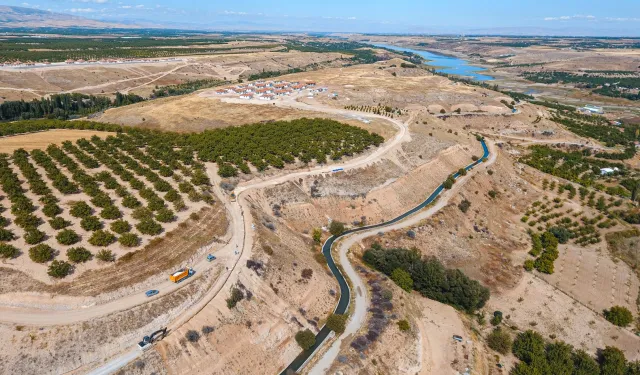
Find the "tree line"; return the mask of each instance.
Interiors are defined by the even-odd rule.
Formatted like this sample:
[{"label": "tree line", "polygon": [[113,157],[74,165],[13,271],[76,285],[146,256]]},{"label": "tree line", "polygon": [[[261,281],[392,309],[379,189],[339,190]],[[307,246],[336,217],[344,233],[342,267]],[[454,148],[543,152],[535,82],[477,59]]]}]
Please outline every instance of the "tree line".
[{"label": "tree line", "polygon": [[416,249],[393,248],[387,249],[376,243],[363,253],[364,262],[381,272],[389,276],[401,287],[406,290],[416,290],[424,296],[437,301],[448,304],[458,309],[471,313],[484,306],[490,296],[490,290],[483,286],[477,281],[471,279],[458,269],[447,269],[436,257],[421,257]]},{"label": "tree line", "polygon": [[143,98],[132,93],[124,94],[117,92],[113,100],[105,96],[101,96],[87,95],[78,93],[56,94],[47,98],[35,99],[29,102],[23,100],[17,101],[6,101],[0,104],[0,121],[10,121],[40,118],[57,119],[64,120],[74,116],[85,116],[89,114],[104,110],[110,107],[117,107],[143,101]]}]

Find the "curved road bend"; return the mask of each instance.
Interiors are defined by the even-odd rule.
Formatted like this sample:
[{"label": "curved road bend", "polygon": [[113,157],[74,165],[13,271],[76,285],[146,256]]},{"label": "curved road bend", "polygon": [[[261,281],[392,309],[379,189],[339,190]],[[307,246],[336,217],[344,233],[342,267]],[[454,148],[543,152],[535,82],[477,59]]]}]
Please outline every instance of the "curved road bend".
[{"label": "curved road bend", "polygon": [[[386,222],[359,228],[356,228],[345,231],[342,235],[329,237],[324,244],[322,250],[326,258],[328,266],[330,270],[336,278],[340,287],[340,297],[337,305],[333,312],[336,314],[344,314],[348,309],[351,297],[351,291],[347,282],[344,276],[337,266],[332,256],[331,251],[333,244],[337,239],[353,233],[369,231],[395,224],[420,211],[433,202],[445,189],[442,183],[435,190],[427,199],[417,206],[395,218]],[[310,349],[299,354],[290,365],[281,372],[281,375],[285,375],[291,371],[297,372],[309,361],[322,345],[331,332],[328,327],[323,326],[320,330],[316,337],[316,343]],[[364,285],[355,272],[348,261],[345,251],[344,256],[341,252],[341,261],[346,272],[348,266],[350,272],[352,281],[354,281],[359,293],[365,293]],[[483,157],[464,168],[468,171],[481,163],[490,155],[486,142],[482,139]],[[318,369],[318,371],[315,366],[312,371],[322,373],[324,369]],[[338,348],[333,350],[330,356],[337,355]],[[358,309],[357,315],[363,315],[362,309]],[[456,179],[461,176],[457,172],[453,175]],[[342,337],[353,332],[344,331]],[[328,364],[332,364],[330,360]]]},{"label": "curved road bend", "polygon": [[[337,113],[346,114],[356,113],[360,116],[382,118],[389,121],[400,130],[391,140],[387,141],[371,154],[356,158],[344,164],[334,164],[330,166],[320,166],[309,170],[276,177],[271,179],[244,186],[239,186],[235,191],[238,201],[232,205],[225,201],[233,219],[234,227],[238,228],[242,225],[243,240],[241,244],[240,253],[227,274],[220,278],[224,280],[221,284],[216,280],[216,286],[187,313],[182,317],[168,326],[174,330],[189,320],[217,295],[231,277],[240,259],[244,259],[250,256],[250,252],[243,251],[251,248],[252,232],[249,228],[251,224],[250,219],[245,220],[240,202],[244,202],[239,195],[252,188],[259,188],[279,184],[298,177],[323,173],[327,173],[336,168],[347,170],[361,167],[377,160],[407,138],[409,138],[408,125],[411,119],[404,123],[398,120],[376,115],[364,114],[352,111],[338,110]],[[110,374],[121,368],[139,356],[142,352],[134,349],[113,358],[104,364],[90,372],[91,375],[101,375]],[[234,230],[234,236],[239,235],[241,230]],[[231,249],[234,241],[230,241],[228,248]],[[240,217],[233,214],[239,212]]]}]

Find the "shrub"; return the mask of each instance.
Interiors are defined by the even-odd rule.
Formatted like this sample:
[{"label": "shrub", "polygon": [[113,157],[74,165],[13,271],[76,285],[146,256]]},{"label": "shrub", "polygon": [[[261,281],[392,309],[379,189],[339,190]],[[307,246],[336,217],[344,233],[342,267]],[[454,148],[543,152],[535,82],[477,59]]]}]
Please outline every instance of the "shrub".
[{"label": "shrub", "polygon": [[68,249],[66,253],[69,260],[74,263],[84,263],[92,258],[92,253],[84,247],[74,247]]},{"label": "shrub", "polygon": [[571,237],[571,233],[567,228],[561,227],[552,227],[547,230],[551,233],[557,238],[559,243],[562,244],[566,244],[569,240]]},{"label": "shrub", "polygon": [[66,229],[61,231],[56,235],[56,239],[60,244],[65,245],[71,245],[76,243],[80,240],[80,236],[74,231],[70,229]]},{"label": "shrub", "polygon": [[457,173],[461,176],[466,176],[467,174],[467,170],[464,168],[460,168]]},{"label": "shrub", "polygon": [[88,217],[84,217],[81,221],[80,224],[83,229],[87,231],[95,231],[99,230],[103,228],[103,225],[99,218],[95,216],[86,216]]},{"label": "shrub", "polygon": [[92,211],[91,207],[86,203],[82,201],[78,202],[76,202],[72,204],[70,212],[71,215],[78,218],[82,218],[87,217],[91,215]]},{"label": "shrub", "polygon": [[465,199],[458,205],[458,208],[464,213],[466,213],[470,207],[471,206],[471,202]]},{"label": "shrub", "polygon": [[0,228],[0,241],[11,241],[15,239],[16,237],[12,231],[7,229],[2,228],[1,230]]},{"label": "shrub", "polygon": [[104,262],[112,262],[115,260],[115,256],[111,250],[103,249],[96,254],[96,258]]},{"label": "shrub", "polygon": [[181,199],[180,195],[175,189],[171,189],[165,194],[164,198],[165,200],[170,202],[174,202],[180,199]]},{"label": "shrub", "polygon": [[153,213],[148,209],[144,207],[139,207],[134,210],[132,214],[132,217],[137,220],[143,220],[152,217]]},{"label": "shrub", "polygon": [[301,273],[302,278],[309,279],[312,277],[313,273],[313,271],[312,270],[307,268],[308,269],[303,269]]},{"label": "shrub", "polygon": [[446,189],[451,189],[453,186],[455,182],[455,177],[454,179],[453,175],[449,175],[443,184],[443,187]]},{"label": "shrub", "polygon": [[503,315],[501,311],[495,311],[493,315],[493,317],[490,322],[492,325],[497,326],[501,323],[503,319]]},{"label": "shrub", "polygon": [[202,334],[207,335],[214,332],[215,328],[212,326],[204,325],[201,330]]},{"label": "shrub", "polygon": [[102,208],[109,207],[107,206],[112,205],[112,202],[109,196],[105,193],[101,193],[95,196],[91,199],[91,202],[94,206]]},{"label": "shrub", "polygon": [[329,227],[329,229],[330,233],[335,236],[339,236],[345,232],[345,227],[344,223],[334,220],[333,219]]},{"label": "shrub", "polygon": [[30,245],[34,245],[39,243],[45,240],[46,238],[46,234],[38,229],[32,228],[25,232],[24,238],[26,243]]},{"label": "shrub", "polygon": [[53,203],[48,203],[43,206],[42,211],[47,217],[54,217],[63,212],[62,211],[62,210],[57,204]]},{"label": "shrub", "polygon": [[319,228],[314,228],[312,234],[313,241],[318,244],[321,242],[322,232],[323,231]]},{"label": "shrub", "polygon": [[532,271],[534,268],[534,261],[530,259],[526,259],[524,263],[524,269],[527,271]]},{"label": "shrub", "polygon": [[45,263],[53,259],[54,254],[54,250],[49,245],[45,244],[39,244],[29,249],[29,256],[31,260],[37,263]]},{"label": "shrub", "polygon": [[497,197],[498,193],[494,190],[490,190],[489,189],[488,194],[492,199],[495,199]]},{"label": "shrub", "polygon": [[134,247],[138,246],[140,242],[140,238],[135,234],[131,233],[125,233],[120,236],[118,240],[120,244],[126,247]]},{"label": "shrub", "polygon": [[603,312],[606,319],[613,324],[621,327],[625,327],[629,325],[633,320],[633,316],[631,312],[626,307],[620,306],[613,306],[612,308]]},{"label": "shrub", "polygon": [[110,224],[110,229],[114,232],[118,234],[128,233],[131,229],[131,225],[126,221],[122,219],[115,221]]},{"label": "shrub", "polygon": [[71,264],[65,261],[55,260],[49,265],[48,269],[47,274],[52,277],[57,278],[63,278],[70,274],[73,268]]},{"label": "shrub", "polygon": [[244,298],[244,294],[243,293],[239,288],[235,287],[232,288],[230,297],[226,300],[227,305],[229,309],[234,308],[237,304],[239,302]]},{"label": "shrub", "polygon": [[191,220],[196,221],[200,220],[200,216],[196,212],[192,212],[189,217]]},{"label": "shrub", "polygon": [[118,208],[113,205],[109,205],[105,207],[104,207],[100,214],[102,218],[111,220],[116,219],[120,219],[118,218],[122,217],[122,213]]},{"label": "shrub", "polygon": [[156,220],[163,223],[167,223],[175,220],[176,217],[173,211],[167,208],[161,208],[156,214]]},{"label": "shrub", "polygon": [[296,341],[301,348],[306,351],[310,349],[315,343],[316,342],[316,338],[314,333],[308,329],[301,331],[299,331],[295,336]]},{"label": "shrub", "polygon": [[122,204],[124,207],[133,209],[141,206],[141,202],[138,199],[131,195],[128,195],[123,198]]},{"label": "shrub", "polygon": [[338,334],[340,334],[344,332],[348,316],[344,314],[331,314],[327,320],[326,325],[327,327]]},{"label": "shrub", "polygon": [[20,213],[22,214],[17,215],[14,221],[16,225],[17,225],[23,228],[35,227],[39,226],[42,222],[42,220],[38,217],[32,214]]},{"label": "shrub", "polygon": [[188,330],[185,335],[185,337],[189,342],[194,343],[200,340],[200,333],[194,330]]},{"label": "shrub", "polygon": [[162,231],[162,226],[156,222],[151,218],[150,218],[140,221],[137,225],[136,223],[136,228],[140,233],[148,235],[157,235],[161,233]]},{"label": "shrub", "polygon": [[147,208],[152,211],[157,211],[165,207],[165,204],[163,199],[158,197],[154,197],[149,200],[148,201]]},{"label": "shrub", "polygon": [[95,246],[108,246],[116,241],[116,237],[111,232],[103,230],[96,230],[89,239],[89,243]]},{"label": "shrub", "polygon": [[391,279],[401,288],[407,292],[411,292],[413,288],[413,281],[410,274],[406,271],[400,268],[396,268],[391,274]]},{"label": "shrub", "polygon": [[66,220],[61,217],[56,217],[48,221],[51,227],[55,230],[61,230],[73,224],[71,222]]},{"label": "shrub", "polygon": [[410,325],[408,321],[403,319],[398,321],[397,324],[400,331],[407,332],[410,330]]},{"label": "shrub", "polygon": [[498,327],[493,330],[487,337],[487,342],[489,347],[499,353],[505,355],[511,350],[512,346],[512,340],[509,334]]},{"label": "shrub", "polygon": [[0,243],[0,258],[9,259],[17,257],[20,253],[19,249],[14,246],[10,244],[4,243]]}]

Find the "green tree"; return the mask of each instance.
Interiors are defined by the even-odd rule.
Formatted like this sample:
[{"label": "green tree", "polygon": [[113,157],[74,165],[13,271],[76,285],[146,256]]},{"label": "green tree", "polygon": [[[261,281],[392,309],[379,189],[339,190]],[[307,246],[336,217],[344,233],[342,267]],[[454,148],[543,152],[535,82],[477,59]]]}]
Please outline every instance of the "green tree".
[{"label": "green tree", "polygon": [[100,211],[100,215],[103,219],[107,219],[111,220],[116,219],[122,217],[122,213],[118,208],[113,205],[110,204],[103,208],[101,212]]},{"label": "green tree", "polygon": [[115,256],[111,250],[103,249],[96,254],[96,258],[104,262],[112,262],[115,260]]},{"label": "green tree", "polygon": [[70,221],[66,220],[61,217],[55,217],[55,218],[49,220],[50,225],[54,230],[58,230],[63,229],[73,224]]},{"label": "green tree", "polygon": [[70,274],[73,269],[72,265],[65,261],[55,260],[49,265],[47,274],[52,277],[57,278],[63,278]]},{"label": "green tree", "polygon": [[308,329],[301,331],[299,331],[295,336],[296,341],[301,348],[305,351],[309,350],[315,343],[316,342],[316,338],[314,333]]},{"label": "green tree", "polygon": [[136,228],[140,233],[150,235],[157,235],[161,233],[162,231],[162,226],[156,222],[151,218],[148,218],[143,220],[136,225]]},{"label": "green tree", "polygon": [[80,236],[74,231],[70,229],[64,229],[57,234],[56,237],[57,242],[63,245],[71,245],[76,243],[80,240]]},{"label": "green tree", "polygon": [[501,323],[503,319],[503,315],[501,311],[494,311],[493,318],[492,316],[491,323],[492,325],[497,326]]},{"label": "green tree", "polygon": [[327,327],[338,334],[340,334],[344,332],[348,316],[344,314],[331,314],[327,320],[326,325]]},{"label": "green tree", "polygon": [[529,254],[535,257],[537,257],[542,252],[543,248],[542,242],[539,234],[533,233],[532,233],[530,237],[531,237],[532,247],[530,251],[529,250]]},{"label": "green tree", "polygon": [[46,234],[43,232],[35,228],[31,228],[26,231],[24,237],[26,243],[30,245],[34,245],[44,241],[46,238]]},{"label": "green tree", "polygon": [[9,259],[17,257],[20,253],[19,249],[12,245],[6,243],[0,242],[0,258]]},{"label": "green tree", "polygon": [[116,241],[116,237],[111,232],[103,230],[97,230],[91,236],[88,241],[91,245],[98,246],[108,246]]},{"label": "green tree", "polygon": [[545,345],[543,337],[538,333],[531,330],[526,331],[518,334],[515,339],[512,348],[513,354],[519,359],[526,363],[531,363],[535,357],[544,357],[545,353]]},{"label": "green tree", "polygon": [[334,236],[338,236],[342,235],[345,231],[345,224],[336,220],[332,220],[331,225],[330,223],[329,229],[330,233]]},{"label": "green tree", "polygon": [[621,327],[625,327],[629,325],[633,320],[633,316],[630,310],[625,307],[621,306],[613,306],[611,309],[603,311],[604,315],[607,320],[613,324]]},{"label": "green tree", "polygon": [[314,228],[312,233],[312,237],[314,241],[314,242],[319,244],[321,242],[322,232],[320,228]]},{"label": "green tree", "polygon": [[590,356],[589,354],[582,350],[577,350],[572,356],[574,366],[574,370],[573,375],[600,375],[600,369],[598,364],[595,359]]},{"label": "green tree", "polygon": [[136,234],[130,233],[125,233],[120,236],[118,240],[120,244],[126,247],[135,247],[139,245],[140,243],[140,239]]},{"label": "green tree", "polygon": [[110,225],[110,229],[114,232],[118,234],[128,233],[131,229],[131,225],[126,221],[122,219],[114,221]]},{"label": "green tree", "polygon": [[72,247],[74,248],[69,248],[66,253],[69,260],[74,263],[83,263],[91,259],[92,255],[90,251],[83,247]]},{"label": "green tree", "polygon": [[510,335],[499,327],[493,330],[487,337],[487,343],[489,347],[497,352],[503,354],[507,354],[511,350],[512,344],[512,340]]},{"label": "green tree", "polygon": [[550,374],[559,375],[572,375],[574,368],[572,357],[573,347],[570,345],[563,342],[555,342],[547,345],[546,350],[547,363],[548,363]]},{"label": "green tree", "polygon": [[54,254],[54,250],[49,245],[45,244],[39,244],[29,249],[29,256],[31,260],[37,263],[45,263],[53,259]]},{"label": "green tree", "polygon": [[626,359],[623,353],[620,349],[613,347],[607,346],[600,354],[599,358],[601,373],[601,375],[625,375],[626,365]]},{"label": "green tree", "polygon": [[524,263],[524,269],[527,271],[531,271],[534,269],[534,265],[535,265],[534,261],[530,259],[526,259]]},{"label": "green tree", "polygon": [[163,223],[167,223],[175,220],[176,217],[174,212],[170,209],[166,208],[161,208],[156,214],[156,220]]},{"label": "green tree", "polygon": [[91,215],[92,211],[91,207],[86,203],[82,201],[80,201],[72,204],[70,211],[70,214],[75,217],[79,218],[83,218],[88,216]]},{"label": "green tree", "polygon": [[400,287],[407,292],[411,292],[413,288],[413,280],[409,273],[400,268],[396,268],[391,274],[391,279]]},{"label": "green tree", "polygon": [[103,228],[103,224],[98,217],[94,216],[88,216],[86,217],[85,217],[81,220],[80,224],[83,229],[87,231],[95,231],[99,230]]}]

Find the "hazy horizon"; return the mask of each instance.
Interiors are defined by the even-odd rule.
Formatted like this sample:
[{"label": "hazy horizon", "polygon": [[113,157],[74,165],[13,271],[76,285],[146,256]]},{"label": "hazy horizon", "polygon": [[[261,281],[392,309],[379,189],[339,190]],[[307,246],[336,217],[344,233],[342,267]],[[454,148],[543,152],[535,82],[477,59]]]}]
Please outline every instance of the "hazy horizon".
[{"label": "hazy horizon", "polygon": [[340,32],[365,33],[427,34],[498,34],[523,35],[627,36],[640,36],[640,2],[624,0],[616,2],[615,7],[601,1],[525,1],[518,3],[500,0],[489,3],[468,0],[457,1],[455,7],[441,2],[434,3],[400,0],[391,4],[377,0],[370,1],[365,4],[358,2],[328,0],[321,3],[305,3],[288,0],[270,1],[242,0],[227,4],[219,4],[200,1],[177,3],[167,0],[27,0],[5,0],[4,5],[17,6],[78,16],[101,21],[134,24],[139,26],[195,29],[223,31]]}]

